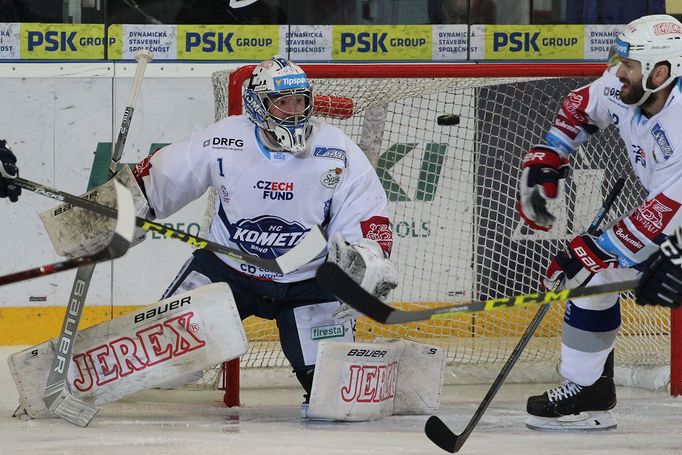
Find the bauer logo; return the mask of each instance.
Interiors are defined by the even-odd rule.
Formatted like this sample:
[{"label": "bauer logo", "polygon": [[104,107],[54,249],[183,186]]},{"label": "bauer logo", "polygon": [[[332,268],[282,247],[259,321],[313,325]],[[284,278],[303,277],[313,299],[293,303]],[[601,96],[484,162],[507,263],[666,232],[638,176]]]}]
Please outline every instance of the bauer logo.
[{"label": "bauer logo", "polygon": [[583,26],[565,25],[560,27],[552,26],[504,26],[486,25],[485,34],[486,47],[485,57],[491,59],[582,59],[584,54],[584,35]]},{"label": "bauer logo", "polygon": [[317,340],[331,338],[343,337],[345,333],[344,326],[341,324],[335,324],[337,325],[320,326],[311,328],[311,340]]},{"label": "bauer logo", "polygon": [[252,219],[243,219],[227,226],[232,241],[236,243],[241,250],[265,259],[273,259],[285,253],[298,244],[309,230],[297,222],[290,222],[278,217],[265,215]]},{"label": "bauer logo", "polygon": [[[104,59],[104,52],[107,42],[104,36],[104,26],[97,24],[22,24],[20,31],[21,43],[21,52],[22,58],[35,59]],[[110,37],[108,44],[113,45],[116,38]]]},{"label": "bauer logo", "polygon": [[407,25],[395,26],[336,26],[332,29],[333,37],[333,59],[338,60],[365,60],[369,59],[412,60],[427,60],[432,58],[432,33],[431,26]]}]

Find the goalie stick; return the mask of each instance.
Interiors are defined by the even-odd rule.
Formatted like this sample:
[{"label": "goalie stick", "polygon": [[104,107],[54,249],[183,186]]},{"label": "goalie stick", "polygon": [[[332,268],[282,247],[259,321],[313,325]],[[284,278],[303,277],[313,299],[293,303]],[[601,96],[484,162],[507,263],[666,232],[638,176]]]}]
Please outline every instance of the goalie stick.
[{"label": "goalie stick", "polygon": [[[67,304],[69,308],[74,307],[73,314],[66,313],[60,333],[60,340],[65,340],[69,342],[66,346],[68,361],[65,369],[58,353],[54,359],[45,389],[45,402],[53,413],[78,426],[85,427],[95,415],[97,408],[75,398],[69,391],[66,380],[66,375],[71,359],[75,334],[79,325],[83,308],[95,268],[95,262],[78,268],[74,280]],[[147,64],[153,59],[153,55],[150,51],[143,49],[136,53],[135,58],[137,63],[125,109],[109,165],[107,180],[114,176],[122,156],[134,110],[134,106],[140,89]],[[72,334],[67,335],[67,324],[73,320]],[[96,182],[92,179],[90,187],[103,182]]]},{"label": "goalie stick", "polygon": [[0,276],[0,286],[64,271],[83,266],[115,259],[125,254],[133,240],[135,225],[135,212],[133,199],[129,190],[116,180],[115,185],[117,198],[118,214],[114,235],[106,247],[95,253],[22,271]]},{"label": "goalie stick", "polygon": [[[77,398],[71,394],[67,382],[68,365],[70,365],[79,321],[82,310],[82,301],[73,299],[69,303],[62,328],[55,348],[56,356],[49,374],[56,379],[49,383],[45,390],[44,402],[50,411],[70,422],[80,426],[86,426],[97,412],[97,408]],[[118,210],[118,216],[114,234],[107,247],[97,253],[63,262],[61,266],[53,263],[53,267],[61,270],[84,264],[91,264],[120,257],[127,251],[133,239],[135,227],[135,209],[132,194],[122,183],[114,181]],[[36,276],[44,275],[49,273],[40,273]]]},{"label": "goalie stick", "polygon": [[[313,226],[303,239],[294,247],[286,253],[272,260],[260,258],[251,254],[234,249],[146,219],[135,217],[135,225],[147,231],[158,233],[166,237],[182,241],[197,248],[203,248],[264,269],[273,272],[287,274],[297,269],[321,255],[327,247],[326,237],[318,225]],[[117,218],[117,211],[107,206],[21,178],[5,178],[20,188],[55,199],[92,212],[112,218]]]},{"label": "goalie stick", "polygon": [[[539,309],[491,386],[464,430],[459,435],[454,433],[438,416],[430,416],[425,425],[425,433],[430,440],[444,450],[454,453],[460,450],[485,412],[521,355],[523,351],[537,329],[550,306],[546,304]],[[597,231],[605,216],[623,187],[625,182],[624,178],[619,178],[607,196],[586,232],[593,234]],[[551,290],[556,291],[559,287],[562,280],[558,279]],[[637,280],[628,282],[635,288]]]}]

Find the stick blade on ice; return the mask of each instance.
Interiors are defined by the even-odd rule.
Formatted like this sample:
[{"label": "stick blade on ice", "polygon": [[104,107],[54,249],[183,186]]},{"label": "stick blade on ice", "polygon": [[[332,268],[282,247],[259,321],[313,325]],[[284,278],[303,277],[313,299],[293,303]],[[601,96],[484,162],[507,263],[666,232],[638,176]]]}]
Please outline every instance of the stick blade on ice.
[{"label": "stick blade on ice", "polygon": [[457,447],[457,435],[454,434],[441,419],[435,416],[431,416],[427,421],[425,425],[425,434],[432,442],[444,450],[451,453],[455,453],[461,447]]}]

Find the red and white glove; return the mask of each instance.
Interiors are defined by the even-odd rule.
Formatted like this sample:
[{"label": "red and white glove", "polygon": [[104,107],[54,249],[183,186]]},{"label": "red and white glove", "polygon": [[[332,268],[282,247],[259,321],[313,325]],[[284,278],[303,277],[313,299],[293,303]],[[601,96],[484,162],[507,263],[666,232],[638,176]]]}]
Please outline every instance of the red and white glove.
[{"label": "red and white glove", "polygon": [[546,272],[546,277],[543,281],[545,288],[552,289],[557,281],[559,281],[559,289],[580,287],[586,285],[595,273],[610,267],[618,267],[618,258],[603,249],[596,243],[597,237],[584,233],[574,238],[570,243],[568,249],[561,252],[553,258]]},{"label": "red and white glove", "polygon": [[547,231],[551,228],[555,218],[546,208],[548,200],[555,199],[558,195],[558,183],[560,179],[565,178],[568,172],[568,159],[562,157],[554,150],[545,146],[537,145],[532,147],[523,159],[522,166],[523,172],[520,179],[520,199],[516,207],[522,218],[532,229]]}]

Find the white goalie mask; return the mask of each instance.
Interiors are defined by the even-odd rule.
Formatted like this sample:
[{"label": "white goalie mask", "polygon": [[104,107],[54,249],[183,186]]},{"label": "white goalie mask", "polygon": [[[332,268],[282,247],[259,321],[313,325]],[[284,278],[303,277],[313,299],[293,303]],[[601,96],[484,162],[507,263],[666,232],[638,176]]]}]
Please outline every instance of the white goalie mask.
[{"label": "white goalie mask", "polygon": [[306,147],[306,139],[310,133],[311,126],[309,122],[312,111],[312,92],[307,76],[299,66],[283,58],[274,57],[259,64],[255,67],[243,96],[244,108],[249,119],[259,128],[264,131],[270,140],[276,142],[281,148],[294,154],[298,154],[304,151]]},{"label": "white goalie mask", "polygon": [[[618,34],[611,53],[624,58],[640,61],[641,65],[643,96],[636,104],[641,105],[653,93],[658,92],[672,83],[677,77],[682,76],[682,23],[670,15],[649,15],[631,22]],[[670,63],[670,76],[666,81],[656,88],[648,88],[647,81],[656,64],[665,61]]]}]

